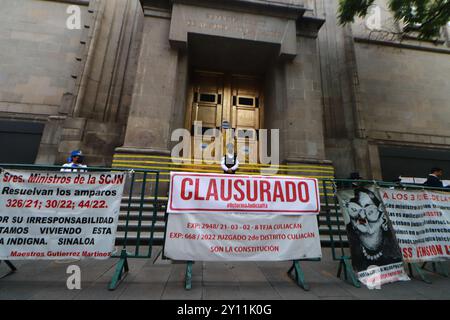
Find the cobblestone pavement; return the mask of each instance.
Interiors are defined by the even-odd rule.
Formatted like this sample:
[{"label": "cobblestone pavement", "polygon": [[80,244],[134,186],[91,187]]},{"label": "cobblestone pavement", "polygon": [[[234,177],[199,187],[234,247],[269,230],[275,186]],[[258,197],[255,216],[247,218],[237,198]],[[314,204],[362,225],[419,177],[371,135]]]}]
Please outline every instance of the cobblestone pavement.
[{"label": "cobblestone pavement", "polygon": [[[370,290],[366,288],[356,288],[336,277],[338,263],[330,259],[331,255],[329,249],[323,249],[323,259],[319,262],[301,262],[306,279],[310,286],[310,291],[304,291],[291,280],[286,273],[290,266],[290,262],[249,262],[229,263],[195,262],[193,269],[193,277],[192,290],[186,291],[183,286],[185,264],[156,259],[159,247],[152,259],[130,259],[130,273],[115,291],[108,291],[107,287],[112,276],[117,258],[104,261],[96,260],[86,260],[74,262],[60,261],[20,261],[14,262],[19,271],[0,280],[0,299],[49,299],[53,300],[64,299],[169,299],[244,300],[251,299],[260,300],[335,299],[450,299],[450,279],[430,272],[425,273],[432,282],[432,285],[416,279],[406,282],[400,282],[383,286],[381,290]],[[79,265],[81,269],[81,290],[68,290],[66,284],[67,276],[66,269],[71,264]],[[0,266],[0,276],[8,272],[6,266],[3,262]]]}]

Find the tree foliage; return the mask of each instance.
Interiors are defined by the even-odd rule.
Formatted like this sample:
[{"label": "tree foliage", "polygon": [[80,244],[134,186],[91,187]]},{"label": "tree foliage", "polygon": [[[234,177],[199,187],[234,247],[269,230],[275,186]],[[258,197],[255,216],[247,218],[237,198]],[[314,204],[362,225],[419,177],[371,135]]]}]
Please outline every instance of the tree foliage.
[{"label": "tree foliage", "polygon": [[[430,40],[439,36],[441,28],[447,24],[450,20],[450,0],[388,0],[389,8],[393,13],[395,19],[402,22],[404,26],[403,33],[409,33],[416,32],[420,38]],[[366,17],[369,7],[375,4],[375,0],[340,0],[338,16],[341,24],[345,24],[353,22],[355,17]]]}]

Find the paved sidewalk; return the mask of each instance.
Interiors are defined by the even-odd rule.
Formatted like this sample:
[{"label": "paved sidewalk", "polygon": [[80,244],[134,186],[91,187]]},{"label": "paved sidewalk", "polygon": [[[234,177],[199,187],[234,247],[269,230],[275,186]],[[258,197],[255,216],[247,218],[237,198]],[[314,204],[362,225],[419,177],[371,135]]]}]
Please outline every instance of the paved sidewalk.
[{"label": "paved sidewalk", "polygon": [[[0,280],[0,299],[119,299],[198,299],[217,300],[266,299],[270,300],[287,299],[400,299],[450,299],[450,279],[431,273],[425,273],[433,283],[428,284],[416,279],[406,282],[401,282],[383,286],[381,290],[369,290],[363,287],[358,289],[336,278],[337,262],[331,261],[330,249],[323,249],[323,260],[319,262],[302,262],[302,266],[311,290],[306,292],[297,286],[286,274],[290,266],[290,262],[281,262],[195,263],[193,270],[193,288],[189,291],[184,290],[183,284],[185,268],[185,264],[173,264],[168,261],[153,261],[160,249],[154,250],[155,256],[151,259],[130,259],[130,273],[115,291],[108,291],[107,288],[112,276],[117,258],[105,261],[95,260],[87,260],[71,263],[40,261],[19,261],[14,264],[19,268],[16,273]],[[67,277],[66,270],[69,264],[80,265],[82,274],[82,290],[68,290],[66,286]],[[8,270],[3,262],[0,266],[0,276]]]}]

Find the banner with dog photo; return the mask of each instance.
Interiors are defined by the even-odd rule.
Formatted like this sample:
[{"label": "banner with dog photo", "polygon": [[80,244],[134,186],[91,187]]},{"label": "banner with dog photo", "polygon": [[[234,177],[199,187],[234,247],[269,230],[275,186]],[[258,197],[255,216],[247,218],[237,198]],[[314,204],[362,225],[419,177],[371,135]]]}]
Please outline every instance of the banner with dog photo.
[{"label": "banner with dog photo", "polygon": [[374,283],[378,285],[399,281],[407,281],[409,278],[404,269],[401,251],[395,236],[394,230],[382,203],[372,185],[368,187],[359,187],[352,189],[341,190],[336,193],[341,207],[346,227],[352,260],[353,269],[356,271],[359,281],[369,287],[373,287]]}]

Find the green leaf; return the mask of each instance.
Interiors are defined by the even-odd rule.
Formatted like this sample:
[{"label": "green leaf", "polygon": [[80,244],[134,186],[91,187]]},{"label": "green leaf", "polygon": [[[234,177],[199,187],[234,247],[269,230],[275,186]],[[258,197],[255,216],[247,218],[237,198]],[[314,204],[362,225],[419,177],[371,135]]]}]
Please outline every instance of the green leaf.
[{"label": "green leaf", "polygon": [[[417,33],[421,39],[431,40],[439,37],[441,29],[444,26],[450,21],[450,0],[389,0],[389,8],[392,12],[394,17],[397,21],[402,21],[405,27],[404,30],[405,33]],[[365,17],[370,6],[374,4],[375,0],[340,0],[338,14],[339,22],[343,25],[354,22],[354,17]]]}]

